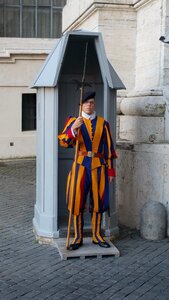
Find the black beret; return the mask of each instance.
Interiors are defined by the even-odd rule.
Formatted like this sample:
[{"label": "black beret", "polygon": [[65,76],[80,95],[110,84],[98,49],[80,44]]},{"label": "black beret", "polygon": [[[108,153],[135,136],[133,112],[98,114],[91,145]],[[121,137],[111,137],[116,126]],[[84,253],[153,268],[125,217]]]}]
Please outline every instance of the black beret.
[{"label": "black beret", "polygon": [[82,103],[83,103],[92,98],[95,98],[96,93],[93,91],[88,91],[84,93],[82,99]]}]

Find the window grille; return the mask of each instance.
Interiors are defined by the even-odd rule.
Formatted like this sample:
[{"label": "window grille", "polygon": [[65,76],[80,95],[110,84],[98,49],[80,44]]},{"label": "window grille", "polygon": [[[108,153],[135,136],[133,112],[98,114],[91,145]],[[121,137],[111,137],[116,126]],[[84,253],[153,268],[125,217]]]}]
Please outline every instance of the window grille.
[{"label": "window grille", "polygon": [[11,37],[42,38],[57,38],[61,36],[62,16],[62,11],[63,7],[66,3],[66,0],[0,0],[0,37]]},{"label": "window grille", "polygon": [[22,94],[22,131],[25,131],[36,130],[36,94],[32,93],[28,94]]}]

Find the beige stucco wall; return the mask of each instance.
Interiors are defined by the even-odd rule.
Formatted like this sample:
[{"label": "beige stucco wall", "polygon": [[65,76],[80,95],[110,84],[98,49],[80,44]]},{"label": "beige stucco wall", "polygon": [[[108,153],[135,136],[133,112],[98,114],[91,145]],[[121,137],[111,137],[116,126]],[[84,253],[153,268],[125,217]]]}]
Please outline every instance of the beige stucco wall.
[{"label": "beige stucco wall", "polygon": [[[0,152],[0,158],[25,157],[36,156],[36,131],[26,131],[22,132],[22,115],[21,117],[22,109],[22,93],[36,93],[36,90],[30,88],[32,81],[39,71],[46,57],[57,40],[32,39],[2,38],[0,40],[0,109],[0,145],[1,143]],[[9,144],[12,143],[12,146]]]},{"label": "beige stucco wall", "polygon": [[[1,143],[0,152],[0,158],[22,157],[29,156],[35,156],[36,138],[36,131],[30,131],[22,132],[21,129],[22,120],[21,119],[21,109],[22,93],[29,93],[34,91],[24,87],[15,87],[9,86],[7,87],[0,87],[0,105],[1,109],[0,116],[1,114],[0,121],[0,139]],[[10,146],[10,143],[13,143],[13,146]]]}]

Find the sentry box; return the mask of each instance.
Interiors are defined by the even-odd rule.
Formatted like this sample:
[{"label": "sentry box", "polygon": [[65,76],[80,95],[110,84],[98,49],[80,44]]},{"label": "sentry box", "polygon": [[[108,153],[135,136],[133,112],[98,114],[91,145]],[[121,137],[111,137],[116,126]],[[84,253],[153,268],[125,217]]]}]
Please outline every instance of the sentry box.
[{"label": "sentry box", "polygon": [[[68,213],[66,205],[66,186],[67,176],[72,164],[74,156],[74,150],[61,148],[58,144],[57,135],[62,131],[65,122],[68,116],[78,116],[80,95],[79,84],[82,80],[86,43],[88,43],[86,63],[85,83],[96,91],[97,114],[103,116],[110,124],[112,130],[114,143],[116,138],[116,90],[125,88],[122,82],[113,68],[107,59],[102,38],[101,33],[97,32],[79,31],[72,31],[63,35],[47,58],[41,70],[33,83],[32,87],[37,89],[37,181],[36,202],[34,210],[34,215],[33,224],[36,237],[42,240],[50,241],[66,234],[68,219]],[[110,223],[106,215],[104,215],[103,222],[103,227],[106,235],[113,235],[118,233],[118,227],[115,194],[115,182],[110,187]],[[84,217],[87,220],[85,225],[86,229],[90,226],[89,218]]]}]

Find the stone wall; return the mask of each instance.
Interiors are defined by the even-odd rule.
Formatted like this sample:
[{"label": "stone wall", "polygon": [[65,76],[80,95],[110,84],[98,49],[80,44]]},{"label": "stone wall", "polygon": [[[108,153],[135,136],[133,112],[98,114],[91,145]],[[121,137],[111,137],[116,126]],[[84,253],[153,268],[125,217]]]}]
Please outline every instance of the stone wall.
[{"label": "stone wall", "polygon": [[145,203],[150,200],[158,201],[164,204],[168,212],[169,210],[169,144],[134,144],[136,145],[130,144],[120,144],[118,152],[117,177],[118,177],[117,184],[117,196],[119,208],[119,222],[133,228],[140,228],[140,212],[144,204]]},{"label": "stone wall", "polygon": [[[133,228],[139,228],[140,224],[140,214],[142,206],[146,201],[153,200],[163,202],[168,212],[168,188],[169,184],[168,167],[169,145],[168,147],[169,132],[169,46],[162,44],[159,40],[160,36],[165,34],[169,27],[169,3],[165,0],[151,0],[129,1],[125,0],[107,1],[76,1],[76,9],[73,0],[69,0],[63,11],[63,31],[82,28],[88,30],[98,30],[102,32],[107,55],[116,71],[120,76],[126,86],[126,91],[118,93],[117,118],[117,140],[118,154],[119,158],[117,162],[117,200],[119,207],[119,219],[120,223]],[[69,8],[72,11],[71,18],[67,19]],[[75,9],[73,13],[73,6]]]},{"label": "stone wall", "polygon": [[158,89],[161,85],[160,79],[161,71],[160,73],[161,67],[160,59],[161,53],[161,49],[162,45],[158,38],[161,36],[161,1],[157,0],[149,1],[143,5],[142,4],[143,1],[134,6],[137,12],[137,27],[136,50],[136,64],[135,62],[136,73],[135,90],[140,91],[144,91],[153,89]]},{"label": "stone wall", "polygon": [[[75,30],[82,29],[92,31],[100,31],[103,36],[107,56],[110,61],[124,83],[128,91],[134,87],[135,78],[135,62],[136,34],[136,11],[134,10],[132,5],[133,1],[129,0],[103,1],[95,1],[91,0],[85,1],[84,0],[76,2],[76,7],[74,1],[69,0],[63,10],[63,31],[71,30]],[[119,95],[124,94],[122,91]],[[68,16],[72,16],[69,18]]]},{"label": "stone wall", "polygon": [[166,55],[166,46],[159,41],[160,36],[164,34],[165,30],[164,21],[167,17],[166,2],[156,1],[140,1],[135,7],[137,14],[136,58],[135,65],[135,86],[121,102],[120,107],[121,112],[119,124],[119,140],[125,140],[124,144],[127,145],[127,141],[132,144],[132,150],[122,149],[119,152],[119,161],[118,166],[120,175],[117,183],[118,187],[117,190],[119,206],[119,218],[122,223],[129,226],[139,228],[140,226],[140,214],[144,203],[150,200],[154,200],[163,203],[168,211],[168,190],[169,182],[167,161],[169,157],[169,147],[167,143],[166,132],[166,120],[168,114],[166,108],[167,103],[166,96],[169,88],[164,88],[166,77],[164,74],[164,62],[167,66],[169,59]]}]

